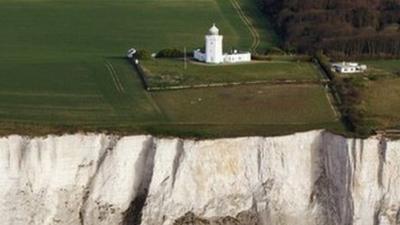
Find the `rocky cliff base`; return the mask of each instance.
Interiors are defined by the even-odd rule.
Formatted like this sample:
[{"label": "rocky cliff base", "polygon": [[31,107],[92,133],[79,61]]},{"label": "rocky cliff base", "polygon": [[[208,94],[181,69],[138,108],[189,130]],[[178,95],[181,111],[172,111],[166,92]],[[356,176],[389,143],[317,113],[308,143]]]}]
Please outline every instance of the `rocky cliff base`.
[{"label": "rocky cliff base", "polygon": [[400,141],[391,141],[375,138],[364,140],[347,139],[321,130],[287,136],[270,138],[256,137],[199,141],[190,140],[157,138],[149,136],[120,137],[103,135],[67,135],[59,137],[32,138],[13,136],[0,138],[0,205],[1,225],[108,225],[131,224],[156,225],[210,224],[227,225],[367,225],[400,224]]}]

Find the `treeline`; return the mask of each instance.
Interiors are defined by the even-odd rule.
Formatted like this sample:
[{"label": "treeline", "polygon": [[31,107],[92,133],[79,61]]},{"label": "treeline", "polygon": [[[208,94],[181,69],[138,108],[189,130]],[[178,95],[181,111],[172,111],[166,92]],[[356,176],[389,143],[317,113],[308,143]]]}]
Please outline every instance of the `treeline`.
[{"label": "treeline", "polygon": [[332,56],[345,57],[350,56],[354,57],[361,56],[400,56],[400,0],[260,0],[262,8],[265,12],[272,20],[276,28],[284,40],[284,48],[301,52],[312,52],[316,50],[321,49]]}]

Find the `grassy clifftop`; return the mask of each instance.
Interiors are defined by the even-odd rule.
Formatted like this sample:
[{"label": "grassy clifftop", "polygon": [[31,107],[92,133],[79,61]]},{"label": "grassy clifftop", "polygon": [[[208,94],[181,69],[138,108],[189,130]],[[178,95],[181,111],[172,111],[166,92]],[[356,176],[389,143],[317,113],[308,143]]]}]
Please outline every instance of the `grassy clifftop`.
[{"label": "grassy clifftop", "polygon": [[[29,1],[0,0],[0,26],[2,30],[0,37],[0,134],[18,133],[23,134],[39,134],[82,131],[100,131],[126,133],[150,133],[178,135],[211,136],[265,135],[286,133],[301,130],[340,126],[331,109],[322,87],[317,84],[306,86],[284,86],[280,87],[256,86],[237,87],[225,89],[189,90],[178,92],[149,93],[144,90],[137,74],[128,61],[122,57],[128,49],[132,47],[157,51],[164,48],[171,47],[192,49],[204,45],[204,35],[213,22],[217,23],[223,35],[226,48],[236,47],[245,51],[254,47],[254,31],[258,33],[257,49],[263,51],[277,42],[276,35],[271,31],[252,0],[235,1],[209,0],[157,0],[135,1],[119,0],[113,1],[97,0],[91,1],[65,0],[49,1],[45,0]],[[286,70],[296,77],[310,77],[315,74],[310,65],[298,68],[296,63],[291,63]],[[195,76],[206,76],[219,80],[230,79],[232,70],[217,69],[210,71],[201,71]],[[242,71],[246,72],[249,68],[244,68],[236,74],[243,77]],[[261,75],[264,69],[256,66],[250,70],[261,70]]]}]

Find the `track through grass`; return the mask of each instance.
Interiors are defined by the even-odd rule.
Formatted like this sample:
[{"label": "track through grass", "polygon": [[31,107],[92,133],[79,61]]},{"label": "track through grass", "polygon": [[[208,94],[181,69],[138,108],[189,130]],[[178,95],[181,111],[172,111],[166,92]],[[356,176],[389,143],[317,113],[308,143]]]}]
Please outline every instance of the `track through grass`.
[{"label": "track through grass", "polygon": [[112,77],[115,88],[119,91],[117,92],[123,93],[125,92],[124,88],[120,81],[116,72],[114,68],[110,62],[106,60],[105,63],[106,66],[109,72],[111,77]]},{"label": "track through grass", "polygon": [[235,0],[230,0],[233,6],[236,10],[243,23],[247,26],[253,39],[252,42],[251,48],[250,48],[252,52],[256,52],[257,49],[260,43],[260,36],[258,32],[252,24],[251,20],[248,17],[243,11],[239,3]]}]

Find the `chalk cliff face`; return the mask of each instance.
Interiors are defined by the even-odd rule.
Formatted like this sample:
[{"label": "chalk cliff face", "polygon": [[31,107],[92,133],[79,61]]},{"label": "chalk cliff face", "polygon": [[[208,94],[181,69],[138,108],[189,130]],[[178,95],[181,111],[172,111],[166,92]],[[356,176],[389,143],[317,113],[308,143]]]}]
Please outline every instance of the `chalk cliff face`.
[{"label": "chalk cliff face", "polygon": [[389,141],[372,138],[365,140],[351,140],[322,131],[313,131],[288,136],[267,138],[256,137],[199,141],[176,139],[167,139],[144,136],[121,137],[102,135],[80,135],[50,136],[43,138],[31,138],[12,136],[0,138],[0,206],[1,224],[8,225],[113,225],[128,224],[161,225],[201,224],[270,225],[391,225],[400,224],[400,141]]}]

